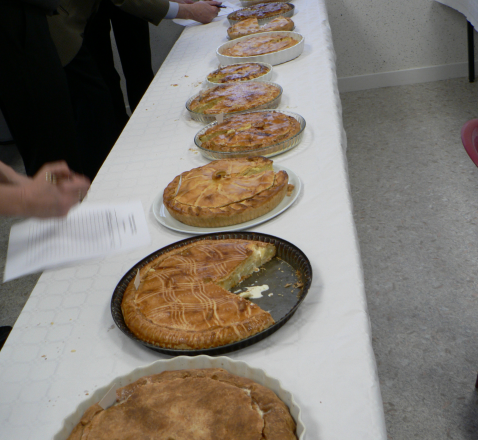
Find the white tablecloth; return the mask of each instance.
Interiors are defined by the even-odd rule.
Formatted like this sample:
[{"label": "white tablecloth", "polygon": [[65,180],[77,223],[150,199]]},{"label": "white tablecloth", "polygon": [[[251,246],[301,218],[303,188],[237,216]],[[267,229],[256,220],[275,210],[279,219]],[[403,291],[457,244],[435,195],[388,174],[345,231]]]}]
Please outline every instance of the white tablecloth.
[{"label": "white tablecloth", "polygon": [[[187,236],[165,229],[157,223],[151,212],[152,201],[177,174],[207,162],[194,150],[193,137],[201,125],[187,119],[183,105],[209,71],[217,67],[215,48],[226,39],[226,23],[222,20],[209,25],[187,27],[163,65],[93,184],[88,199],[95,202],[142,200],[153,241],[148,248],[43,274],[33,292],[0,355],[0,438],[7,440],[50,439],[60,428],[63,421],[87,395],[116,376],[126,374],[136,367],[167,357],[155,353],[130,340],[115,327],[110,312],[110,299],[116,285],[126,271],[146,255]],[[252,346],[228,355],[265,370],[282,381],[284,387],[291,390],[302,409],[309,440],[378,440],[386,438],[382,404],[373,351],[358,244],[353,220],[345,153],[346,145],[335,73],[335,58],[324,0],[301,0],[296,3],[298,11],[294,18],[298,31],[305,36],[305,51],[297,60],[276,67],[273,79],[284,87],[284,95],[280,108],[298,112],[306,118],[307,126],[303,141],[296,149],[275,158],[276,162],[287,166],[299,175],[304,185],[303,191],[296,203],[282,215],[254,229],[281,237],[297,245],[310,258],[314,273],[313,284],[302,306],[285,326],[268,338]]]},{"label": "white tablecloth", "polygon": [[475,0],[434,0],[452,8],[462,13],[473,26],[476,29],[478,29],[478,2]]}]

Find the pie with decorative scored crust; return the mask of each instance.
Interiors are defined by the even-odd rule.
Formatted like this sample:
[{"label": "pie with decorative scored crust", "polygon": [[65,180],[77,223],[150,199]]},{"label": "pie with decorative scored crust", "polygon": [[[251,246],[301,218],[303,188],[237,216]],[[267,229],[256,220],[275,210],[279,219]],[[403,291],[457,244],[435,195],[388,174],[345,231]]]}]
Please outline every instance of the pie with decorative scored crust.
[{"label": "pie with decorative scored crust", "polygon": [[287,193],[288,175],[284,170],[274,173],[272,161],[263,157],[248,157],[212,161],[208,164],[183,173],[175,178],[165,189],[163,195],[163,203],[173,218],[185,224],[197,227],[217,227],[228,226],[252,220],[265,214],[273,209],[280,203]]},{"label": "pie with decorative scored crust", "polygon": [[262,19],[274,16],[283,14],[291,10],[292,8],[291,4],[280,2],[274,2],[270,3],[262,3],[250,6],[231,13],[227,18],[231,20],[243,20],[254,17],[258,19]]},{"label": "pie with decorative scored crust", "polygon": [[222,83],[227,83],[244,81],[249,80],[263,76],[270,72],[270,68],[262,64],[256,63],[244,63],[240,64],[237,64],[225,66],[218,69],[208,75],[207,81],[219,84]]},{"label": "pie with decorative scored crust", "polygon": [[244,41],[239,41],[234,45],[222,51],[222,55],[238,57],[244,57],[262,55],[275,52],[293,47],[299,43],[299,41],[287,35],[275,35],[265,34],[250,38]]},{"label": "pie with decorative scored crust", "polygon": [[104,411],[97,403],[86,410],[81,420],[67,439],[71,440],[199,440],[297,440],[295,433],[296,427],[288,408],[273,391],[249,379],[232,374],[219,368],[168,371],[141,378],[135,382],[117,390],[115,404]]},{"label": "pie with decorative scored crust", "polygon": [[230,39],[234,39],[249,35],[263,32],[280,31],[292,31],[294,28],[294,22],[289,18],[280,16],[261,26],[258,24],[258,20],[255,17],[243,20],[228,28],[227,32]]},{"label": "pie with decorative scored crust", "polygon": [[300,123],[294,118],[283,113],[274,111],[261,111],[234,116],[221,123],[215,124],[202,134],[199,138],[201,142],[201,147],[212,151],[231,152],[252,151],[266,147],[291,138],[300,131]]},{"label": "pie with decorative scored crust", "polygon": [[239,83],[227,84],[213,87],[200,93],[193,99],[189,105],[189,110],[197,113],[206,114],[223,114],[248,110],[251,110],[260,106],[270,103],[280,95],[281,91],[279,86],[265,82],[248,82],[246,83]]},{"label": "pie with decorative scored crust", "polygon": [[253,303],[228,291],[274,257],[276,251],[274,245],[262,242],[237,239],[226,239],[222,240],[200,240],[168,252],[159,256],[140,270],[140,283],[137,290],[133,279],[128,285],[123,296],[121,307],[126,325],[141,340],[164,348],[194,350],[216,347],[236,342],[249,337],[271,326],[274,322],[271,315]]}]

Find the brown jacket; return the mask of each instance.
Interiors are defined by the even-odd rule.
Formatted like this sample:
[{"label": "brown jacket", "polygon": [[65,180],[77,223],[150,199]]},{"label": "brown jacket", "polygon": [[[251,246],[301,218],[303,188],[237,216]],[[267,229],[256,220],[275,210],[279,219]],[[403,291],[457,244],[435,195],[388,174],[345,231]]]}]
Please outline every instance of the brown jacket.
[{"label": "brown jacket", "polygon": [[61,0],[58,9],[58,14],[48,18],[50,32],[63,65],[68,64],[75,56],[78,52],[83,42],[83,33],[89,18],[92,16],[97,9],[100,1],[111,1],[123,10],[134,15],[144,19],[156,25],[162,20],[167,13],[169,8],[169,0]]}]

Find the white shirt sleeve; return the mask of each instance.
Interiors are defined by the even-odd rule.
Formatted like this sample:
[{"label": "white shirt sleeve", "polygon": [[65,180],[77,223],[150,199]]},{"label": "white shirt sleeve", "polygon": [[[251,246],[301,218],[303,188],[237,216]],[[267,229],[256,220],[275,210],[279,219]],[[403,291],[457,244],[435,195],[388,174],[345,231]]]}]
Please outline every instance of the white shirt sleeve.
[{"label": "white shirt sleeve", "polygon": [[170,0],[169,5],[169,9],[165,17],[163,18],[168,19],[172,19],[176,18],[177,15],[179,10],[179,4],[175,2],[171,2]]}]

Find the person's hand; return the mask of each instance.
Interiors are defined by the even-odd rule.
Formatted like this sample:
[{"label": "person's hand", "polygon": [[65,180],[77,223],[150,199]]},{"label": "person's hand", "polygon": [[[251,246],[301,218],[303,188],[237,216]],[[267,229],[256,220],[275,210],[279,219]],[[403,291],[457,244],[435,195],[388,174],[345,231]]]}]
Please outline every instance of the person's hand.
[{"label": "person's hand", "polygon": [[43,166],[32,179],[21,185],[23,210],[25,216],[30,216],[43,218],[52,217],[63,216],[67,214],[70,208],[82,200],[85,196],[89,188],[90,184],[88,179],[71,171],[65,162],[54,162]]},{"label": "person's hand", "polygon": [[198,1],[191,4],[179,4],[179,9],[178,14],[176,18],[181,18],[190,19],[205,24],[209,23],[218,15],[219,9],[217,6],[221,5],[223,3],[216,1]]}]

